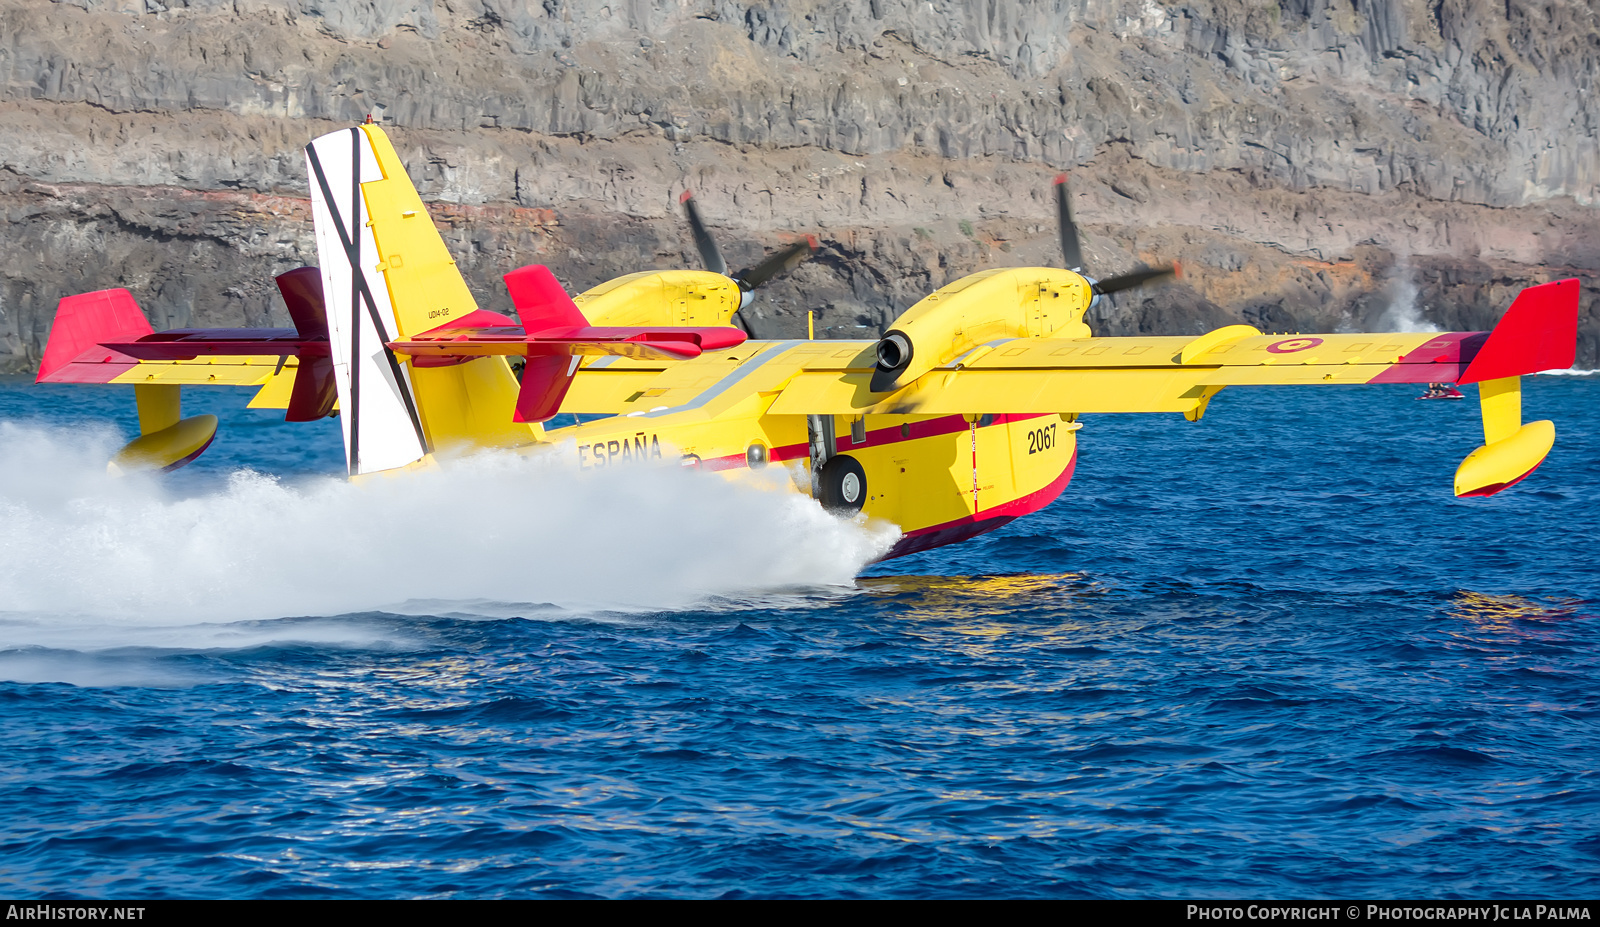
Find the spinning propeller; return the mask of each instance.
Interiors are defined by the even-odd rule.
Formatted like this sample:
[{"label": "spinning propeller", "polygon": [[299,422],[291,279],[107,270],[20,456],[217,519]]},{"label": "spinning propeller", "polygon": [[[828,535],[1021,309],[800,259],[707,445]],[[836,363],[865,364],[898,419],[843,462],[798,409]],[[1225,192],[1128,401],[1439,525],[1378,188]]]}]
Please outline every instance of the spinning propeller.
[{"label": "spinning propeller", "polygon": [[[944,300],[935,293],[898,316],[876,345],[877,359],[868,387],[872,393],[891,393],[908,385],[936,367],[951,361],[999,333],[1042,335],[1032,322],[1024,317],[1025,305],[1009,287],[1025,286],[1047,268],[1020,268],[1009,274],[997,270],[968,277],[941,290]],[[1097,281],[1086,274],[1080,238],[1072,218],[1065,173],[1055,178],[1055,192],[1060,243],[1070,274],[1087,283],[1090,294],[1087,304],[1071,306],[1077,313],[1087,313],[1102,296],[1137,287],[1180,273],[1177,265],[1139,269]],[[1086,337],[1091,334],[1086,325],[1079,325],[1054,337]],[[1082,290],[1075,279],[1070,286],[1075,301],[1082,299]],[[969,343],[966,332],[989,332],[988,336]],[[1066,274],[1048,274],[1051,279],[1065,283]],[[1054,324],[1044,331],[1057,330]]]},{"label": "spinning propeller", "polygon": [[[797,242],[771,254],[754,266],[734,274],[729,274],[726,262],[700,215],[691,191],[685,191],[680,197],[696,246],[706,270],[729,277],[737,284],[741,292],[740,309],[747,307],[753,299],[753,290],[782,273],[786,273],[811,256],[818,247],[816,237],[808,235],[805,240]],[[739,326],[753,336],[746,322],[740,317]]]},{"label": "spinning propeller", "polygon": [[1067,187],[1067,174],[1058,174],[1054,181],[1059,235],[1067,268],[1083,275],[1090,283],[1092,292],[1097,295],[1106,295],[1132,288],[1167,277],[1181,275],[1180,265],[1174,264],[1154,268],[1146,267],[1097,281],[1086,272],[1078,234],[1071,212]]}]

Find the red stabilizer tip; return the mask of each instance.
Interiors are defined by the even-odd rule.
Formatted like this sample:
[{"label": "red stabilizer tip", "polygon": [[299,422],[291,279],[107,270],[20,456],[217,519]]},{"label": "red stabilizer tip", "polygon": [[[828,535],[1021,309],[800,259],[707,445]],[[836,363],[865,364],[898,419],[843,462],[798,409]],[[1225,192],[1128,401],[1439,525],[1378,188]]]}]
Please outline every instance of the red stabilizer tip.
[{"label": "red stabilizer tip", "polygon": [[299,335],[306,340],[327,340],[329,336],[320,269],[314,266],[303,266],[279,275],[275,279],[293,323]]},{"label": "red stabilizer tip", "polygon": [[686,202],[693,197],[692,191],[686,190],[680,195],[679,199],[680,205]]},{"label": "red stabilizer tip", "polygon": [[735,328],[717,329],[701,329],[699,346],[703,350],[712,351],[743,344],[747,337],[743,331]]},{"label": "red stabilizer tip", "polygon": [[1068,175],[1065,173],[1059,173],[1055,178],[1053,182],[1057,185],[1067,183]]}]

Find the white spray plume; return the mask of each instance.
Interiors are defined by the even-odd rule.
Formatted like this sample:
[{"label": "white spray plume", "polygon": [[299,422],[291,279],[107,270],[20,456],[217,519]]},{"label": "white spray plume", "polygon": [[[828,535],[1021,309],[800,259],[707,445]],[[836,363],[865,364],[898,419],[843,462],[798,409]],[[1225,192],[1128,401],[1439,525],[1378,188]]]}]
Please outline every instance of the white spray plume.
[{"label": "white spray plume", "polygon": [[1389,304],[1380,317],[1378,331],[1425,333],[1442,331],[1439,326],[1426,320],[1417,304],[1419,289],[1414,280],[1414,272],[1407,257],[1402,254],[1397,261],[1394,275],[1388,288]]},{"label": "white spray plume", "polygon": [[445,609],[451,603],[501,603],[488,614],[517,613],[516,603],[549,603],[567,609],[676,610],[719,596],[743,596],[796,587],[850,586],[857,572],[898,539],[893,526],[847,521],[826,514],[811,498],[789,490],[787,473],[778,467],[735,479],[671,467],[624,467],[580,473],[570,454],[482,453],[432,470],[379,476],[356,483],[326,477],[291,486],[252,471],[236,472],[221,491],[177,499],[152,476],[112,477],[104,471],[114,437],[0,423],[0,647],[17,645],[26,628],[57,616],[71,624],[86,619],[149,627],[401,608],[418,599]]}]

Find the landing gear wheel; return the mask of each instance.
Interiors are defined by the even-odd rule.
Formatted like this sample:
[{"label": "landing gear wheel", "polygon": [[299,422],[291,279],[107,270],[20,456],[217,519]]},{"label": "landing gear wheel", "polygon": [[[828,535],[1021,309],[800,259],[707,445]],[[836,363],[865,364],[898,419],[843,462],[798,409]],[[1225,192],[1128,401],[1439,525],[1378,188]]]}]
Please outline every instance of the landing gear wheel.
[{"label": "landing gear wheel", "polygon": [[839,514],[851,514],[860,511],[867,496],[867,484],[865,472],[857,460],[847,455],[839,455],[830,459],[823,467],[819,475],[819,499],[824,508]]}]

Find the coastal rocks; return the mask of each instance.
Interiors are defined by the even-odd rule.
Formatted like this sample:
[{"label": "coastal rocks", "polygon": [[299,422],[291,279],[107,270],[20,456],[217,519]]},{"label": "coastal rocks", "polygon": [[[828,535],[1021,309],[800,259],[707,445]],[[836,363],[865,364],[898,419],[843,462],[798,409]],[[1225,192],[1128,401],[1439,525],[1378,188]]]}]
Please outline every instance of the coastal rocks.
[{"label": "coastal rocks", "polygon": [[[1177,259],[1185,280],[1097,306],[1100,331],[1190,331],[1234,321],[1284,328],[1373,327],[1411,299],[1420,324],[1487,326],[1521,285],[1571,274],[1589,278],[1600,265],[1597,12],[1579,0],[1547,0],[1536,9],[1476,0],[1123,0],[823,3],[818,0],[635,2],[200,0],[0,0],[0,213],[7,217],[8,250],[0,260],[0,369],[23,370],[36,363],[56,297],[71,291],[126,284],[161,325],[284,322],[269,275],[313,261],[301,148],[308,139],[376,113],[383,121],[485,307],[507,309],[498,275],[528,262],[548,263],[575,290],[639,268],[695,265],[675,196],[693,188],[735,267],[808,232],[822,239],[823,251],[800,271],[763,289],[749,315],[761,335],[803,333],[809,311],[828,337],[867,337],[933,288],[984,267],[1056,263],[1049,177],[1067,168],[1094,273]],[[1580,366],[1600,366],[1593,290],[1586,289]]]}]

